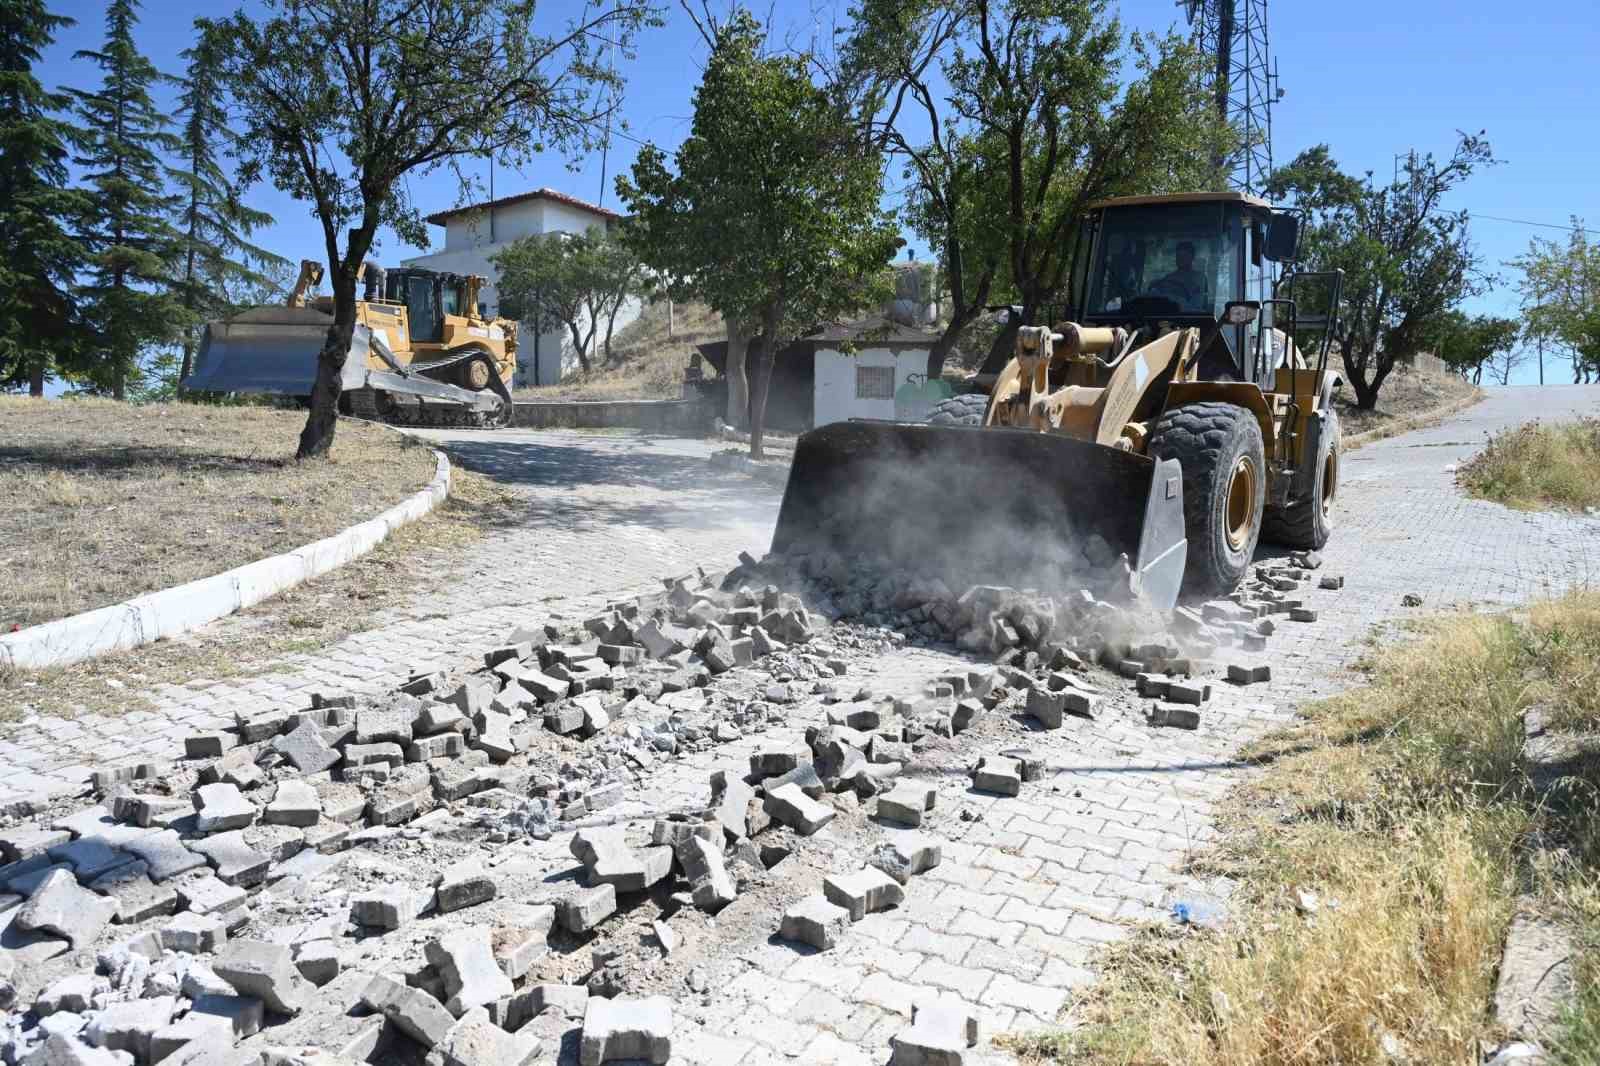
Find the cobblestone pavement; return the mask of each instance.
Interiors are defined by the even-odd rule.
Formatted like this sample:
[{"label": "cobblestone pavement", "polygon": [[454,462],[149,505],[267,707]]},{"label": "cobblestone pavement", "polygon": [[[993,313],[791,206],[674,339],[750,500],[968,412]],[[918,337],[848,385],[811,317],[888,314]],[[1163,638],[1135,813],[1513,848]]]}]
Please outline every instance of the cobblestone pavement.
[{"label": "cobblestone pavement", "polygon": [[[1453,606],[1511,604],[1595,580],[1600,564],[1600,520],[1581,516],[1521,513],[1465,498],[1453,488],[1453,466],[1479,448],[1485,434],[1535,417],[1560,418],[1593,409],[1600,388],[1505,389],[1440,426],[1369,445],[1344,459],[1339,523],[1323,571],[1346,575],[1345,590],[1309,592],[1318,623],[1286,623],[1269,643],[1273,682],[1239,690],[1220,684],[1197,733],[1149,729],[1133,716],[1080,721],[1030,739],[1051,766],[1047,779],[1009,800],[970,791],[957,762],[928,771],[940,799],[925,829],[944,839],[944,864],[910,883],[905,904],[852,925],[834,951],[811,955],[765,939],[717,961],[705,995],[678,999],[673,1061],[682,1064],[884,1062],[889,1038],[906,1025],[913,999],[932,990],[960,997],[980,1009],[988,1034],[1043,1028],[1088,979],[1095,950],[1145,920],[1162,920],[1176,899],[1225,898],[1225,886],[1192,884],[1180,871],[1187,853],[1213,837],[1212,806],[1244,772],[1230,757],[1241,743],[1291,716],[1295,701],[1337,690],[1376,622]],[[678,569],[692,559],[764,544],[777,493],[755,485],[705,488],[702,444],[541,434],[475,435],[451,446],[460,462],[525,484],[538,525],[484,546],[471,583],[431,616],[398,620],[372,640],[357,636],[314,663],[297,663],[263,688],[257,681],[171,696],[163,712],[130,724],[152,755],[174,755],[173,736],[230,713],[239,700],[279,700],[296,688],[339,685],[425,655],[466,654],[516,622]],[[800,737],[821,709],[799,709],[782,729],[669,764],[644,779],[623,812],[704,804],[710,770],[741,765],[753,749]],[[956,661],[941,653],[910,649],[867,668],[879,692],[911,692]],[[0,747],[7,788],[33,784],[58,743],[42,728],[25,741]],[[516,576],[501,576],[489,562],[510,549],[517,552]],[[391,641],[416,640],[404,657],[389,656]],[[1405,592],[1423,596],[1423,609],[1400,608]],[[840,851],[840,869],[853,868],[862,856]],[[560,835],[540,847],[565,850],[569,837]],[[988,1047],[975,1060],[1005,1056]],[[725,527],[725,507],[740,525]]]}]

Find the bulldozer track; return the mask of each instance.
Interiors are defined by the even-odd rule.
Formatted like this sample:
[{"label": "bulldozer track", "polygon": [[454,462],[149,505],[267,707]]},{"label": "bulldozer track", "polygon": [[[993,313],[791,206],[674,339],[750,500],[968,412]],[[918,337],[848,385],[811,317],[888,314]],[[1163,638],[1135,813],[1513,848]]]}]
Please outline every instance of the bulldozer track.
[{"label": "bulldozer track", "polygon": [[509,423],[509,417],[503,422],[495,422],[485,412],[473,411],[451,404],[421,404],[392,401],[380,402],[378,390],[363,388],[348,391],[351,416],[392,425],[425,428],[476,429],[498,429]]}]

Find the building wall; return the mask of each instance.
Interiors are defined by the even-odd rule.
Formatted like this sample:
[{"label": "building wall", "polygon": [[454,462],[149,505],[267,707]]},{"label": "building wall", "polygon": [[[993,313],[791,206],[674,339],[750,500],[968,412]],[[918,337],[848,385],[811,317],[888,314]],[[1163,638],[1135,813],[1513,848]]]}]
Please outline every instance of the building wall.
[{"label": "building wall", "polygon": [[814,425],[819,426],[852,418],[894,419],[895,402],[892,394],[880,399],[858,398],[858,367],[893,369],[893,389],[897,390],[911,379],[912,375],[925,376],[927,369],[928,349],[912,348],[895,351],[885,348],[865,348],[849,356],[832,349],[818,347],[815,356],[814,402]]},{"label": "building wall", "polygon": [[[403,261],[405,265],[453,273],[485,275],[489,280],[479,295],[491,317],[499,313],[496,283],[499,273],[489,259],[521,237],[550,232],[584,233],[589,227],[605,224],[605,219],[573,206],[537,198],[494,210],[494,241],[490,243],[487,211],[452,216],[446,219],[444,249]],[[516,385],[555,384],[579,366],[569,331],[563,326],[539,336],[537,346],[531,328],[519,328]],[[617,331],[638,318],[644,306],[640,300],[628,300],[616,316]],[[593,343],[593,354],[600,356],[604,325],[603,321]]]}]

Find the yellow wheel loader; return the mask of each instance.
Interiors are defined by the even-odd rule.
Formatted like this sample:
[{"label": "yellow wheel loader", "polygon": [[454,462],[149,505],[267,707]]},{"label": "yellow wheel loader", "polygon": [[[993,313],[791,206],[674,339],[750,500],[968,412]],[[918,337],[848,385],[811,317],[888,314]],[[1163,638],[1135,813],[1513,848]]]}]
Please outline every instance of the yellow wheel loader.
[{"label": "yellow wheel loader", "polygon": [[[486,278],[410,268],[384,270],[369,262],[362,265],[359,281],[364,290],[342,378],[341,410],[361,417],[403,424],[444,424],[492,427],[508,424],[513,408],[509,389],[516,366],[516,322],[482,315],[477,296]],[[193,369],[181,386],[198,391],[277,394],[308,398],[315,380],[317,360],[333,320],[332,297],[307,295],[322,281],[322,266],[306,259],[285,306],[258,307],[207,325]]]},{"label": "yellow wheel loader", "polygon": [[[1013,357],[993,378],[981,415],[974,406],[951,405],[928,425],[858,421],[823,426],[800,437],[775,532],[772,551],[891,558],[962,581],[1067,590],[1121,580],[1153,606],[1170,610],[1182,591],[1199,597],[1227,593],[1244,577],[1261,535],[1296,548],[1320,548],[1329,536],[1339,471],[1340,433],[1332,398],[1339,381],[1326,365],[1342,277],[1338,274],[1277,274],[1276,264],[1294,261],[1300,218],[1240,192],[1116,198],[1088,209],[1071,272],[1069,322],[1018,329]],[[1314,360],[1297,342],[1314,330],[1321,335]]]}]

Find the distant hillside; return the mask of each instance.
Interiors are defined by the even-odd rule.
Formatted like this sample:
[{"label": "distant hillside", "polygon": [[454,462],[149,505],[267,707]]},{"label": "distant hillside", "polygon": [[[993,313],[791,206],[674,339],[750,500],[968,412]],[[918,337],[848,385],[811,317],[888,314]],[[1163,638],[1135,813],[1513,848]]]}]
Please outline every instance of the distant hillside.
[{"label": "distant hillside", "polygon": [[677,399],[680,395],[684,371],[696,344],[725,337],[722,319],[702,303],[673,304],[672,327],[669,338],[667,302],[663,301],[646,307],[638,319],[618,331],[613,339],[611,364],[600,367],[605,358],[597,335],[594,362],[598,365],[592,374],[573,374],[560,384],[517,390],[516,398],[530,400],[581,399]]}]

